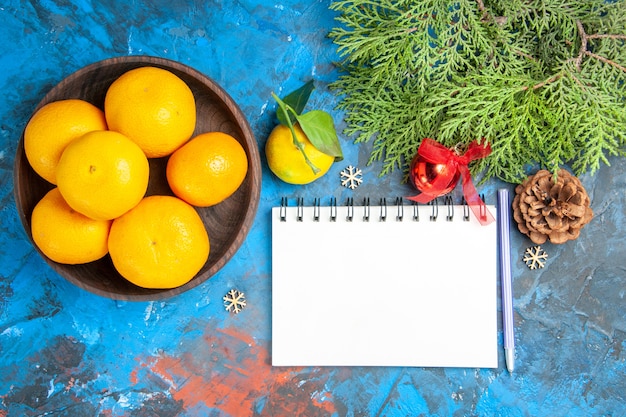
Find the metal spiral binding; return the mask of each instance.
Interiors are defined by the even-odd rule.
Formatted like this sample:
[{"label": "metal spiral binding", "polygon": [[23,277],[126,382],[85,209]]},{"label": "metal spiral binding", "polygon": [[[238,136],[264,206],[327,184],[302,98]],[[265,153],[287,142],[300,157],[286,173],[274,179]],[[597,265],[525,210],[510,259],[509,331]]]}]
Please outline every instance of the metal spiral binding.
[{"label": "metal spiral binding", "polygon": [[484,194],[480,194],[480,197],[481,201],[479,215],[480,215],[480,219],[484,219],[483,220],[487,218],[487,208],[485,202],[485,198]]},{"label": "metal spiral binding", "polygon": [[[452,196],[447,195],[443,197],[443,203],[446,207],[446,221],[454,221],[455,208]],[[402,197],[395,197],[396,213],[395,220],[401,223],[404,219],[404,202]],[[296,221],[300,222],[304,221],[304,197],[296,197],[296,203],[297,207],[296,214]],[[281,222],[287,221],[287,214],[289,202],[287,197],[281,197],[279,216]],[[370,222],[371,212],[370,198],[366,196],[363,200],[363,213],[362,222]],[[439,213],[439,198],[435,198],[428,203],[431,208],[430,221],[437,221]],[[354,208],[354,197],[348,197],[346,201],[347,212],[346,221],[353,222],[355,213]],[[329,206],[330,212],[330,222],[336,222],[338,213],[337,206],[337,197],[331,197]],[[380,198],[380,207],[379,222],[386,222],[388,211],[386,198]],[[321,199],[316,197],[313,203],[313,221],[319,222],[321,214]],[[412,201],[412,221],[420,221],[420,204]],[[463,221],[470,221],[470,208],[465,198],[462,198],[463,213],[462,216]],[[481,193],[480,217],[487,217],[487,207],[484,201],[484,195]]]},{"label": "metal spiral binding", "polygon": [[337,217],[337,202],[335,197],[331,197],[330,204],[330,221],[335,222]]},{"label": "metal spiral binding", "polygon": [[297,220],[298,222],[302,222],[303,220],[303,209],[304,201],[303,197],[298,197],[297,200]]},{"label": "metal spiral binding", "polygon": [[380,201],[380,205],[381,209],[380,216],[379,220],[382,222],[385,222],[386,220],[387,213],[386,200],[385,198],[381,198]]},{"label": "metal spiral binding", "polygon": [[286,214],[288,202],[288,200],[286,197],[282,197],[281,199],[280,212],[279,210],[280,220],[281,222],[285,222],[286,220]]},{"label": "metal spiral binding", "polygon": [[432,211],[430,217],[430,221],[436,221],[438,216],[438,199],[436,198],[434,199],[427,204],[432,207]]},{"label": "metal spiral binding", "polygon": [[364,212],[363,219],[364,222],[369,222],[370,214],[370,201],[369,197],[365,197],[363,201]]},{"label": "metal spiral binding", "polygon": [[446,204],[447,208],[446,222],[447,221],[453,221],[454,213],[453,200],[451,196],[448,195],[444,197],[444,204]]},{"label": "metal spiral binding", "polygon": [[315,197],[317,198],[314,199],[313,210],[313,221],[318,222],[319,222],[320,214],[320,198]]},{"label": "metal spiral binding", "polygon": [[403,201],[402,197],[396,197],[396,204],[397,210],[396,221],[397,221],[401,222],[403,219]]},{"label": "metal spiral binding", "polygon": [[468,204],[464,197],[463,197],[462,201],[463,207],[463,221],[469,221],[470,219],[470,209]]},{"label": "metal spiral binding", "polygon": [[352,222],[353,218],[354,204],[353,199],[352,197],[348,197],[346,205],[347,205],[347,214],[346,219],[348,222]]},{"label": "metal spiral binding", "polygon": [[419,207],[418,203],[413,201],[412,203],[413,211],[413,215],[412,217],[413,221],[419,221]]}]

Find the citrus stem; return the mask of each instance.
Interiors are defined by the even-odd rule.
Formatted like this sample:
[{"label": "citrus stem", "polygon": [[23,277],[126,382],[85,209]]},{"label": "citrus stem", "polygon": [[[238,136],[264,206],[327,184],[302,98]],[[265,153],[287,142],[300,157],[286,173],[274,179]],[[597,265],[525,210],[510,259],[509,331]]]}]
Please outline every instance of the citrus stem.
[{"label": "citrus stem", "polygon": [[282,112],[285,120],[287,121],[288,128],[290,129],[292,136],[294,145],[299,149],[303,156],[307,164],[312,170],[314,174],[320,173],[320,169],[313,164],[310,160],[305,152],[303,143],[297,139],[296,133],[292,122],[287,112],[290,111],[297,116],[297,113],[289,106],[284,103],[272,92],[272,95],[279,105],[278,111]]}]

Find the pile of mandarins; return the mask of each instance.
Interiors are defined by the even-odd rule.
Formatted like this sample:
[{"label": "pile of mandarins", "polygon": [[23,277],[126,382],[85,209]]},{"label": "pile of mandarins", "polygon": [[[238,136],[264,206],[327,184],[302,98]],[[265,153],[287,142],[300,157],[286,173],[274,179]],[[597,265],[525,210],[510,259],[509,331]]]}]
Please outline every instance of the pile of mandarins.
[{"label": "pile of mandarins", "polygon": [[[185,284],[199,272],[208,259],[210,248],[208,233],[195,207],[206,207],[218,204],[234,193],[244,181],[248,168],[247,156],[241,144],[230,135],[220,132],[205,132],[192,137],[196,124],[196,106],[193,92],[183,80],[166,69],[148,66],[130,70],[115,80],[107,90],[103,110],[82,99],[69,99],[52,102],[42,107],[32,116],[24,131],[24,149],[30,165],[37,174],[55,186],[35,206],[30,220],[33,240],[42,253],[55,262],[66,264],[80,264],[95,261],[109,254],[117,271],[130,282],[145,288],[172,288]],[[146,196],[150,173],[148,159],[169,156],[166,169],[167,181],[175,196],[156,195]]]}]

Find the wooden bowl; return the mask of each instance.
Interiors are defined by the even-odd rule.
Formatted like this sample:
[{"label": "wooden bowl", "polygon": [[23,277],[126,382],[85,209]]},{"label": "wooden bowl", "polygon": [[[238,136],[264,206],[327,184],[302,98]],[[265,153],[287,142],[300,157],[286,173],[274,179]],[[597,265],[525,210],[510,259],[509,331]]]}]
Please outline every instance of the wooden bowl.
[{"label": "wooden bowl", "polygon": [[[105,94],[111,83],[128,70],[144,66],[154,66],[169,70],[187,83],[195,97],[197,109],[197,123],[194,135],[210,131],[222,131],[235,137],[243,146],[247,154],[249,163],[247,175],[243,183],[233,195],[221,203],[210,208],[197,208],[209,235],[211,248],[208,260],[199,273],[185,285],[171,289],[157,290],[138,287],[123,278],[115,269],[109,256],[97,261],[80,265],[69,265],[53,262],[37,249],[51,267],[70,282],[88,291],[111,298],[126,300],[154,300],[168,297],[181,293],[197,286],[212,276],[228,262],[240,247],[251,227],[257,210],[261,185],[261,169],[259,152],[255,138],[244,115],[229,95],[215,82],[201,73],[180,63],[162,58],[143,56],[125,56],[97,62],[81,69],[66,78],[46,94],[35,110],[50,102],[70,98],[83,99],[103,109]],[[33,171],[25,155],[22,135],[18,145],[14,167],[14,191],[17,208],[26,233],[32,241],[30,220],[34,206],[53,186]],[[150,180],[147,195],[173,195],[167,183],[165,172],[166,158],[150,159]]]}]

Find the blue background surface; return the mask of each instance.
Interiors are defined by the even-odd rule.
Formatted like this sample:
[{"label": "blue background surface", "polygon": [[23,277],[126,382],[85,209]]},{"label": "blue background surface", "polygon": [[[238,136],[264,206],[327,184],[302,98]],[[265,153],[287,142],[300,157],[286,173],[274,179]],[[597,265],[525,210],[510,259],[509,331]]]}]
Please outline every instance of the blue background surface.
[{"label": "blue background surface", "polygon": [[[500,366],[496,369],[348,368],[271,368],[271,262],[270,209],[282,196],[297,197],[378,198],[413,194],[399,172],[379,178],[380,165],[366,165],[370,147],[340,135],[346,157],[323,178],[308,186],[290,186],[275,179],[264,161],[261,200],[253,228],[237,254],[217,275],[193,290],[173,298],[150,302],[123,302],[100,297],[73,286],[51,270],[30,244],[19,220],[13,196],[13,165],[17,143],[32,110],[50,88],[74,71],[96,61],[122,55],[152,55],[173,59],[195,68],[220,83],[244,111],[261,149],[276,119],[271,91],[283,96],[313,77],[317,82],[308,109],[319,108],[331,112],[341,132],[342,114],[334,110],[339,100],[327,87],[338,76],[336,48],[325,35],[336,25],[328,1],[195,0],[113,1],[108,2],[55,0],[23,1],[7,0],[0,7],[0,89],[0,223],[0,416],[391,416],[626,416],[626,240],[624,236],[626,161],[614,158],[594,176],[582,175],[596,216],[577,240],[563,245],[543,245],[549,256],[545,269],[531,270],[520,260],[531,241],[514,231],[512,244],[517,363],[513,376],[505,370],[500,332]],[[239,315],[227,313],[221,299],[232,287],[244,291],[249,305]],[[339,185],[340,171],[350,164],[364,169],[364,184],[353,191]],[[504,184],[492,181],[479,188],[495,204],[495,190]]]}]

